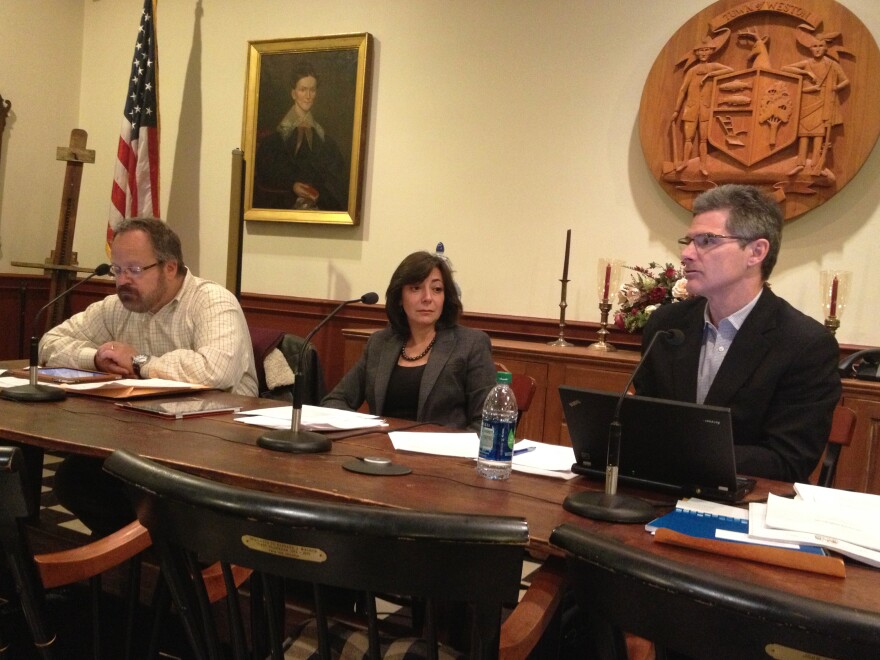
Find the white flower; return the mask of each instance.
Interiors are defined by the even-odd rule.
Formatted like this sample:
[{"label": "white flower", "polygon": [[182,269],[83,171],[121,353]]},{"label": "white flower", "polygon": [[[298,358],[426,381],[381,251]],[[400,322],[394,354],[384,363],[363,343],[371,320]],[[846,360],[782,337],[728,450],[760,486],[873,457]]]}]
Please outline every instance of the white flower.
[{"label": "white flower", "polygon": [[620,296],[622,300],[632,304],[638,302],[642,295],[642,293],[635,285],[627,283],[622,286],[620,290]]},{"label": "white flower", "polygon": [[680,300],[688,298],[687,283],[687,279],[683,277],[676,281],[671,293],[672,297],[676,300]]},{"label": "white flower", "polygon": [[652,304],[654,305],[649,305],[645,307],[644,312],[646,316],[650,316],[653,311],[654,311],[660,307],[660,305],[658,304]]}]

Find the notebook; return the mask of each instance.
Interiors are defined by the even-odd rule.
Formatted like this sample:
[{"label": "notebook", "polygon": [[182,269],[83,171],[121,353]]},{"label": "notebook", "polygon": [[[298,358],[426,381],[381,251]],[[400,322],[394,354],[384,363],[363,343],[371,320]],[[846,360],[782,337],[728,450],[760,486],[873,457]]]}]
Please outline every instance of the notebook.
[{"label": "notebook", "polygon": [[[739,501],[754,488],[756,481],[736,476],[731,417],[729,408],[638,396],[626,396],[623,402],[620,417],[622,427],[619,483],[668,492],[681,496],[691,496],[732,502]],[[564,386],[559,387],[562,405],[575,456],[572,472],[604,480],[607,458],[609,429],[619,397],[618,393]]]}]

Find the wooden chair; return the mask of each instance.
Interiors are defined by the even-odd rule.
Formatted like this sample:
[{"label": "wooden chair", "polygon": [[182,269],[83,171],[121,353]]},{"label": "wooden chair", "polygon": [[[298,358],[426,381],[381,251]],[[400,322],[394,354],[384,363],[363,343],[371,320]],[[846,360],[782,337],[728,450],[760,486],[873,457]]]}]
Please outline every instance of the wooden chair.
[{"label": "wooden chair", "polygon": [[[290,386],[293,382],[293,373],[297,369],[300,353],[304,356],[301,376],[304,380],[303,395],[303,403],[307,405],[319,405],[321,400],[326,393],[326,388],[323,371],[316,348],[310,343],[303,353],[304,338],[275,329],[255,326],[249,326],[257,373],[259,396],[292,401],[292,395]],[[285,362],[290,371],[280,383],[267,383],[267,370],[277,369],[278,360]]]},{"label": "wooden chair", "polygon": [[56,643],[56,635],[46,614],[44,590],[88,580],[91,584],[92,594],[93,653],[96,658],[101,656],[100,612],[98,606],[101,589],[100,575],[108,570],[131,560],[127,600],[126,651],[130,645],[135,601],[139,582],[139,561],[135,559],[150,543],[149,533],[139,523],[134,522],[113,534],[83,546],[62,552],[34,555],[30,549],[25,522],[32,513],[28,504],[26,494],[27,487],[21,449],[17,447],[0,447],[0,539],[5,559],[13,578],[34,645],[43,658],[59,658],[63,656]]},{"label": "wooden chair", "polygon": [[[528,540],[527,522],[520,518],[432,513],[300,499],[234,487],[178,472],[120,450],[105,461],[105,470],[125,481],[141,522],[150,530],[162,569],[182,618],[193,653],[200,658],[221,658],[224,641],[244,657],[248,638],[259,646],[263,627],[267,646],[256,651],[280,659],[285,635],[282,630],[284,580],[306,581],[315,585],[315,621],[298,631],[304,633],[315,626],[320,657],[327,657],[336,623],[326,615],[325,589],[339,587],[365,592],[366,630],[345,634],[348,643],[360,635],[368,641],[371,657],[378,657],[380,633],[373,594],[384,593],[412,596],[427,603],[424,629],[412,633],[421,636],[428,657],[436,657],[439,650],[434,614],[440,601],[468,602],[471,632],[469,658],[498,657],[502,604],[517,601],[523,553]],[[227,598],[231,634],[223,641],[210,612],[195,558],[220,561],[226,574],[229,562],[254,569],[249,585],[252,593],[262,594],[261,599],[250,598],[248,604],[263,624],[245,635],[239,597]]]},{"label": "wooden chair", "polygon": [[535,379],[527,374],[510,372],[508,368],[501,363],[495,362],[496,371],[506,371],[511,373],[512,377],[511,389],[513,390],[517,403],[520,418],[530,407],[535,394],[537,385]]},{"label": "wooden chair", "polygon": [[824,487],[833,487],[837,466],[842,448],[850,446],[853,438],[857,419],[856,413],[851,409],[840,404],[834,409],[832,424],[822,462],[817,484]]},{"label": "wooden chair", "polygon": [[880,617],[875,613],[837,606],[830,603],[736,580],[646,552],[571,524],[563,524],[552,532],[550,542],[567,552],[569,578],[581,608],[585,612],[596,648],[594,657],[627,658],[623,630],[653,641],[659,658],[672,651],[696,658],[816,657],[852,658],[874,657],[880,645]]}]

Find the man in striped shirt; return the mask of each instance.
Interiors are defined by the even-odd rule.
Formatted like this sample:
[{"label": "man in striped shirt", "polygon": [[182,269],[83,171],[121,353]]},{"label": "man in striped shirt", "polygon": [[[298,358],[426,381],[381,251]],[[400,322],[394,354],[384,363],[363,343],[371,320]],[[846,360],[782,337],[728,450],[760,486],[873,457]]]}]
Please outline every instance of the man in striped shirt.
[{"label": "man in striped shirt", "polygon": [[[111,271],[116,279],[117,293],[93,304],[45,334],[40,343],[40,362],[46,365],[104,371],[128,378],[161,378],[199,384],[244,395],[257,396],[257,380],[250,334],[237,298],[219,284],[196,277],[184,265],[180,241],[175,232],[162,221],[151,218],[133,218],[119,223],[111,247]],[[102,460],[72,454],[63,461],[55,476],[55,489],[60,502],[98,535],[108,534],[133,519],[133,512],[121,492],[119,482],[101,471]]]}]

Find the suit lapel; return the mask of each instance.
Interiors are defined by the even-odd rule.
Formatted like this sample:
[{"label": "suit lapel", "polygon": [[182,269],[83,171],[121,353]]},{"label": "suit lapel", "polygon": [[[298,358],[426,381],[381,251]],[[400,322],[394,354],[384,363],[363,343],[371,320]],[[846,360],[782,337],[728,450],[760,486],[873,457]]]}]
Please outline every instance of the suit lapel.
[{"label": "suit lapel", "polygon": [[424,406],[441,373],[452,354],[455,344],[455,333],[450,329],[438,329],[436,342],[431,352],[422,377],[419,394],[418,409],[418,416],[420,420]]},{"label": "suit lapel", "polygon": [[705,300],[701,304],[695,305],[688,315],[684,317],[681,329],[685,335],[685,343],[678,348],[671,348],[672,362],[670,366],[673,374],[674,399],[693,402],[696,398],[697,378],[703,331]]},{"label": "suit lapel", "polygon": [[771,348],[771,343],[766,335],[776,327],[775,315],[778,305],[778,299],[769,289],[765,289],[752,311],[738,331],[728,354],[725,358],[707,395],[705,403],[712,405],[727,405],[764,360],[767,353]]}]

